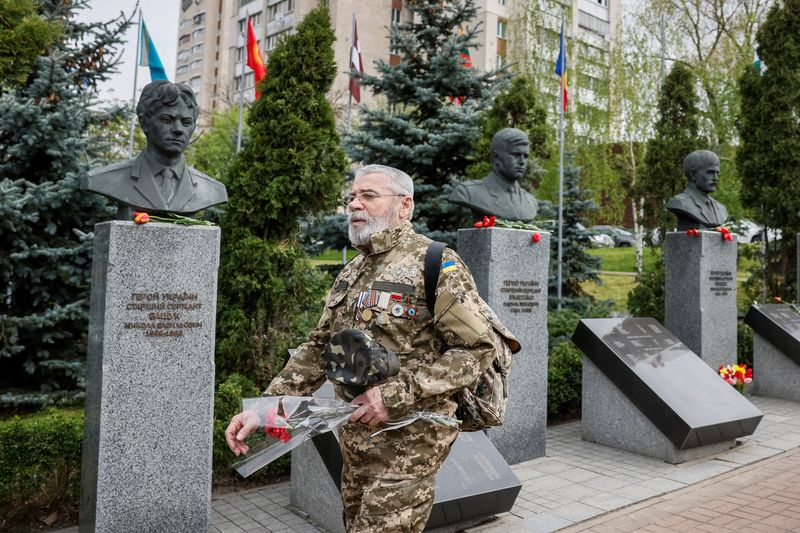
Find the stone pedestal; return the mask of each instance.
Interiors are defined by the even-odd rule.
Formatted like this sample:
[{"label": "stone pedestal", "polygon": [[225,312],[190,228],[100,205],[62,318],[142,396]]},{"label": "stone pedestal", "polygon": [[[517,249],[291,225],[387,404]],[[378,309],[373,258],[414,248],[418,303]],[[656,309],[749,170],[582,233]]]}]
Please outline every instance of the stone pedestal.
[{"label": "stone pedestal", "polygon": [[458,234],[458,253],[469,267],[474,277],[479,293],[501,320],[520,341],[523,349],[514,356],[510,374],[508,404],[503,426],[488,430],[488,437],[510,465],[544,456],[546,427],[548,346],[547,319],[547,298],[550,246],[550,234],[540,233],[540,242],[532,242],[533,231],[499,228],[484,229],[459,229]]},{"label": "stone pedestal", "polygon": [[210,524],[214,385],[215,324],[220,228],[150,223],[139,227],[132,222],[112,221],[96,225],[95,230],[88,354],[79,531],[117,533],[151,531],[189,532],[207,531]]},{"label": "stone pedestal", "polygon": [[712,231],[701,231],[699,237],[688,236],[685,232],[668,232],[664,248],[666,276],[665,285],[665,326],[670,331],[714,370],[723,364],[735,364],[737,356],[737,309],[736,300],[737,246],[735,234],[733,241],[724,241],[720,233]]},{"label": "stone pedestal", "polygon": [[[499,513],[510,511],[522,485],[502,457],[482,432],[460,433],[437,476],[434,505],[425,530],[438,533],[460,531]],[[337,439],[333,431],[319,436],[292,451],[291,476],[291,505],[330,533],[344,533],[340,489],[342,459]],[[327,382],[314,396],[333,397],[333,388]]]},{"label": "stone pedestal", "polygon": [[745,318],[745,323],[753,329],[753,365],[755,369],[753,387],[753,394],[800,402],[800,315],[787,304],[760,304],[751,306]]},{"label": "stone pedestal", "polygon": [[736,438],[752,434],[763,416],[755,406],[722,379],[672,334],[652,318],[628,318],[624,319],[581,319],[573,336],[573,341],[584,353],[582,383],[582,438],[599,444],[661,459],[671,463],[679,463],[707,456],[734,446]]}]

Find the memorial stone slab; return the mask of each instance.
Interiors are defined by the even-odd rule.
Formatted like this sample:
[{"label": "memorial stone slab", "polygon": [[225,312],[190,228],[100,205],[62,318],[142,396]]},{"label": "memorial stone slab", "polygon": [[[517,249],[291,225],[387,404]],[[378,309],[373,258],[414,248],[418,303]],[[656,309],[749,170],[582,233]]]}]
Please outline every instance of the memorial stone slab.
[{"label": "memorial stone slab", "polygon": [[547,296],[550,248],[550,233],[540,233],[540,242],[532,242],[533,231],[495,227],[486,229],[459,229],[458,234],[458,253],[472,272],[479,294],[495,312],[500,320],[520,341],[523,350],[514,355],[508,384],[509,394],[504,423],[501,427],[488,429],[488,437],[510,465],[544,456],[546,427],[548,346],[547,321]]},{"label": "memorial stone slab", "polygon": [[754,376],[753,387],[754,394],[800,402],[800,314],[788,305],[784,304],[751,305],[744,322],[753,329],[753,364],[758,373]]},{"label": "memorial stone slab", "polygon": [[220,228],[150,223],[139,227],[132,222],[113,221],[97,224],[95,231],[89,334],[79,531],[119,533],[150,531],[190,532],[207,531],[210,523],[214,389],[214,353]]},{"label": "memorial stone slab", "polygon": [[735,438],[753,434],[763,414],[743,396],[723,380],[663,326],[651,318],[612,318],[608,319],[581,319],[573,335],[573,341],[585,354],[582,422],[584,439],[633,452],[658,457],[673,463],[682,462],[735,445]]},{"label": "memorial stone slab", "polygon": [[736,235],[732,241],[724,241],[720,233],[713,231],[700,231],[698,237],[689,236],[684,232],[668,232],[664,249],[665,273],[665,326],[715,371],[722,365],[735,364],[737,354],[737,316],[736,293],[737,251]]},{"label": "memorial stone slab", "polygon": [[[521,488],[521,483],[483,432],[460,433],[437,476],[434,505],[425,531],[457,531],[480,522],[496,514],[510,511]],[[337,437],[332,431],[321,435],[293,450],[291,468],[291,505],[317,524],[332,533],[344,533],[342,521],[342,506],[339,492],[342,460]],[[332,387],[327,383],[314,396],[331,397],[334,393]]]}]

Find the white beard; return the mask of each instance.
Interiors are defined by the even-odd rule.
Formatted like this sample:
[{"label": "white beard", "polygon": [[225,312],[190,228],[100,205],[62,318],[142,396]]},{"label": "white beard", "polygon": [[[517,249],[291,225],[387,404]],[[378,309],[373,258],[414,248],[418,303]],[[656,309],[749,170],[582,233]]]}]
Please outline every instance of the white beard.
[{"label": "white beard", "polygon": [[[354,247],[363,247],[369,245],[371,235],[391,228],[391,221],[395,219],[399,210],[399,206],[395,206],[394,208],[388,211],[382,216],[372,217],[364,210],[357,212],[350,213],[349,217],[348,232],[348,236],[351,243]],[[362,220],[366,223],[359,228],[355,228],[352,224],[353,219]]]}]

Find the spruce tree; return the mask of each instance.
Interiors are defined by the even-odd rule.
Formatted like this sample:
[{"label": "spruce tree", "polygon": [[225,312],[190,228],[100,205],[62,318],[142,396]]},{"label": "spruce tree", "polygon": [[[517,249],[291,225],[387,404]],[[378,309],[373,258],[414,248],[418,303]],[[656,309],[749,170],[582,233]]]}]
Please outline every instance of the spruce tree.
[{"label": "spruce tree", "polygon": [[[590,299],[589,295],[581,288],[581,283],[588,281],[599,283],[600,258],[590,255],[587,251],[590,246],[589,234],[586,228],[588,214],[597,209],[597,205],[591,198],[591,191],[581,187],[581,168],[574,165],[573,154],[567,154],[564,171],[562,247],[562,304],[578,309],[584,308]],[[558,241],[557,228],[554,228],[551,238],[551,258],[549,291],[551,306],[557,305],[557,249]]]},{"label": "spruce tree", "polygon": [[79,182],[102,147],[103,140],[87,134],[94,127],[112,122],[123,110],[119,108],[99,109],[93,91],[115,69],[117,51],[130,20],[122,16],[108,23],[76,23],[73,18],[75,11],[87,7],[88,1],[49,0],[40,2],[42,18],[57,22],[65,31],[47,55],[40,57],[26,82],[0,96],[0,263],[0,405],[34,405],[78,398],[82,395],[91,268],[93,224],[114,216],[103,197],[79,191]]},{"label": "spruce tree", "polygon": [[336,70],[332,46],[334,39],[328,8],[323,6],[310,11],[297,27],[297,31],[279,44],[269,57],[269,76],[260,86],[261,98],[253,104],[248,116],[250,135],[225,180],[229,190],[229,202],[221,224],[223,232],[219,281],[219,303],[217,345],[217,375],[220,380],[232,372],[239,372],[255,379],[263,388],[285,362],[287,349],[301,342],[311,323],[302,320],[311,315],[316,320],[329,279],[311,266],[298,241],[299,219],[323,211],[331,211],[341,200],[341,191],[346,171],[346,161],[335,126],[333,110],[325,97],[332,84]]},{"label": "spruce tree", "polygon": [[645,221],[648,225],[660,227],[661,236],[675,227],[675,216],[665,209],[666,202],[685,188],[686,184],[682,166],[684,158],[693,151],[705,147],[699,135],[699,113],[695,88],[695,76],[687,66],[680,62],[676,62],[664,81],[659,99],[659,116],[655,126],[655,136],[648,141],[643,175],[636,188],[637,195],[646,197]]},{"label": "spruce tree", "polygon": [[361,83],[379,97],[380,105],[361,107],[359,128],[345,138],[345,147],[352,159],[359,162],[385,164],[404,170],[414,179],[417,208],[415,212],[415,227],[432,237],[453,242],[455,238],[454,230],[467,221],[463,208],[450,204],[446,201],[452,178],[463,178],[473,152],[473,146],[480,134],[477,111],[488,106],[490,100],[504,82],[495,72],[485,73],[478,69],[465,67],[461,51],[477,49],[476,33],[478,25],[470,25],[478,13],[474,0],[415,0],[406,3],[413,20],[392,26],[390,43],[401,59],[395,66],[381,60],[376,63],[377,76],[364,75]]},{"label": "spruce tree", "polygon": [[40,14],[39,4],[34,0],[0,0],[0,68],[0,88],[7,85],[12,86],[20,85],[25,83],[36,64],[38,57],[54,43],[61,33],[60,24],[55,20],[47,19]]},{"label": "spruce tree", "polygon": [[742,145],[735,158],[742,178],[742,197],[745,204],[752,207],[757,221],[770,228],[781,228],[782,238],[778,247],[768,247],[765,265],[768,294],[792,301],[797,298],[794,288],[796,276],[796,235],[800,229],[798,214],[800,207],[800,106],[800,0],[786,0],[772,8],[757,34],[759,58],[766,67],[764,71],[748,68],[740,79],[742,99],[740,127]]}]

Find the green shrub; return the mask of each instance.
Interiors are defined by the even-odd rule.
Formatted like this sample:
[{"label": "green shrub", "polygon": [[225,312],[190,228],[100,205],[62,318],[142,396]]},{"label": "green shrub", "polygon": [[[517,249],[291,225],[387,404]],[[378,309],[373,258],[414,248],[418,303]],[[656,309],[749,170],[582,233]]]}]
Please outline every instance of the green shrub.
[{"label": "green shrub", "polygon": [[638,285],[631,290],[628,296],[627,307],[634,317],[652,317],[663,324],[665,313],[665,270],[663,261],[658,261],[656,268],[652,271],[647,271],[637,277]]},{"label": "green shrub", "polygon": [[549,355],[548,368],[548,417],[557,420],[576,418],[580,415],[581,405],[582,361],[582,352],[570,341],[566,341],[559,344]]},{"label": "green shrub", "polygon": [[753,336],[751,328],[745,324],[741,319],[737,323],[737,362],[740,364],[745,364],[752,369],[753,365]]},{"label": "green shrub", "polygon": [[[230,466],[239,459],[231,452],[227,445],[224,433],[232,417],[241,411],[241,399],[260,396],[260,392],[251,380],[239,374],[231,374],[227,379],[218,385],[215,394],[213,450],[214,483],[217,485],[233,483],[236,475]],[[287,454],[254,474],[247,479],[262,481],[273,480],[288,475],[291,456]]]},{"label": "green shrub", "polygon": [[81,448],[83,435],[83,411],[75,409],[63,410],[52,408],[23,418],[18,416],[0,422],[0,509],[5,510],[0,515],[0,529],[10,527],[33,516],[43,516],[56,512],[69,518],[77,519],[80,489]]}]

